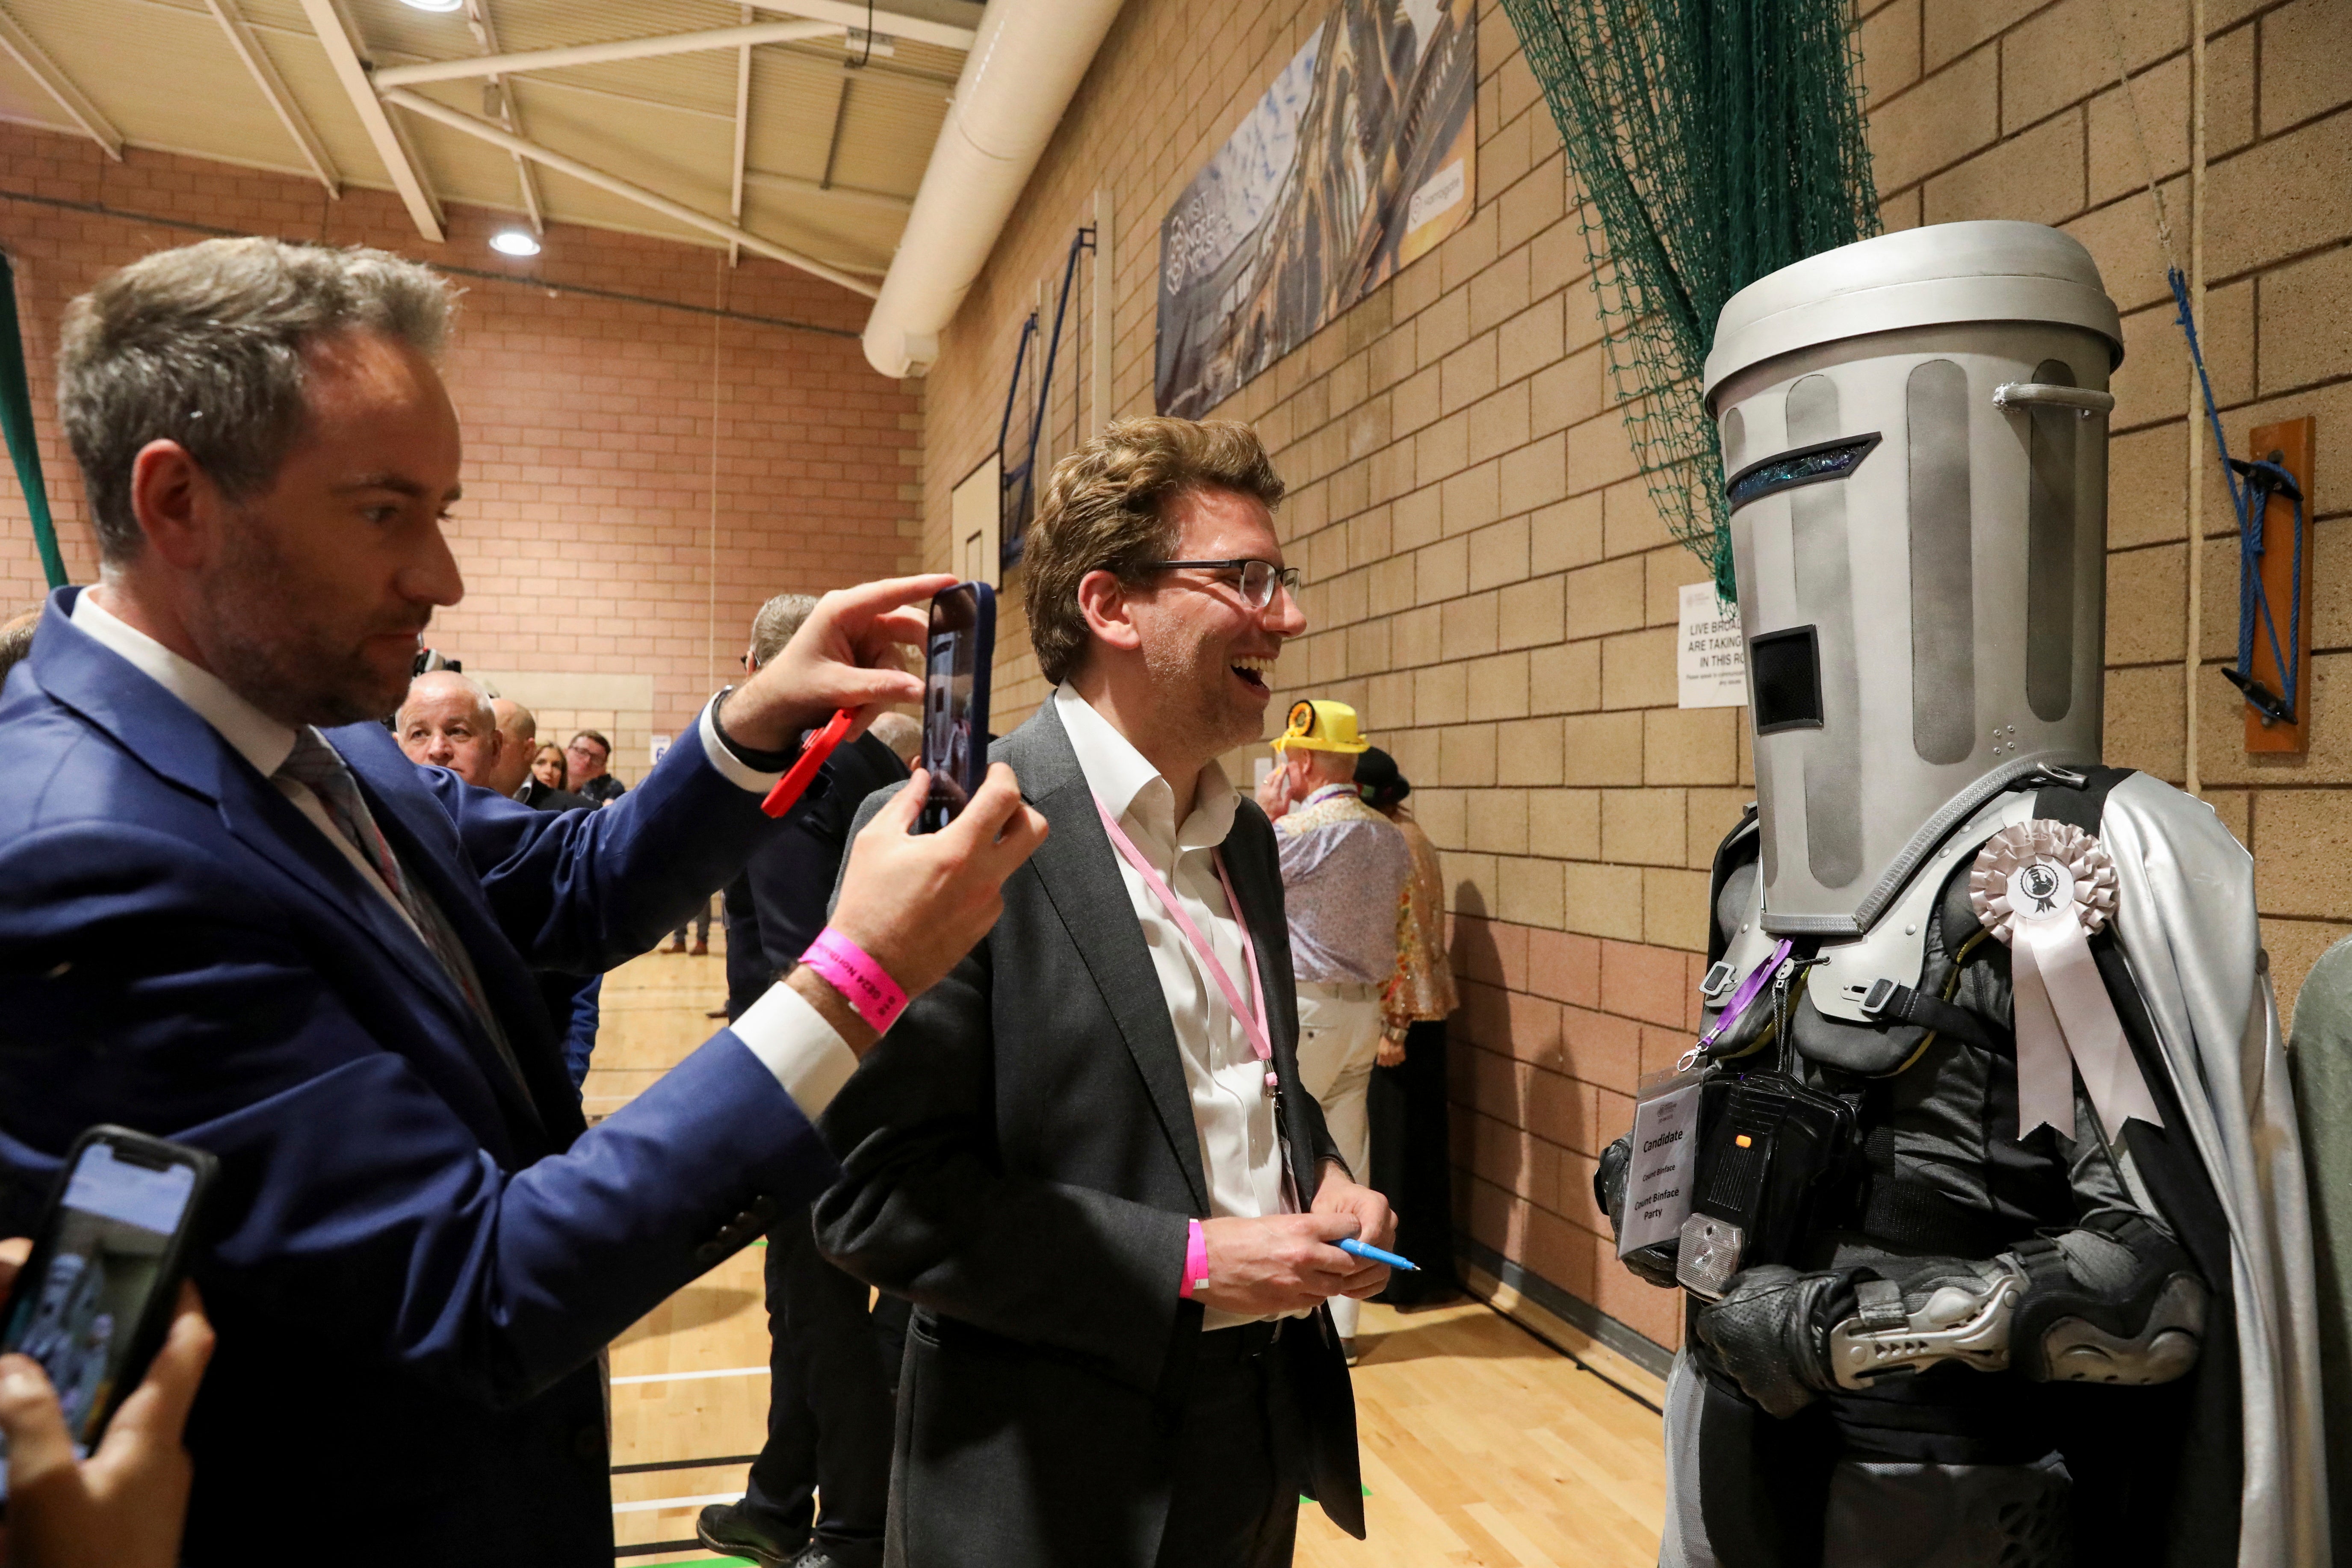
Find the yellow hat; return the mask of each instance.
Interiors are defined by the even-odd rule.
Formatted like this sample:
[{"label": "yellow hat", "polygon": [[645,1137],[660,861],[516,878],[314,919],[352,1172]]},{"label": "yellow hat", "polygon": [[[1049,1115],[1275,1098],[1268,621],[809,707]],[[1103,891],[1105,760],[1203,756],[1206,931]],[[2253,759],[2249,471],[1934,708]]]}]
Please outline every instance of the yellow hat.
[{"label": "yellow hat", "polygon": [[1277,752],[1296,748],[1359,754],[1370,749],[1370,743],[1359,738],[1357,712],[1347,704],[1327,700],[1314,700],[1297,702],[1289,711],[1286,731],[1271,743]]}]

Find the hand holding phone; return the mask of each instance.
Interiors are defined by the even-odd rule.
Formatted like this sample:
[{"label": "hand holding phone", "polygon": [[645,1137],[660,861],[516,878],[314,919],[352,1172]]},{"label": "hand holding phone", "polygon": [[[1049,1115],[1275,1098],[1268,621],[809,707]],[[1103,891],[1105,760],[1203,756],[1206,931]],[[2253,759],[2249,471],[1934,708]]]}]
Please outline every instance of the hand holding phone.
[{"label": "hand holding phone", "polygon": [[[37,1363],[23,1356],[0,1356],[0,1438],[11,1450],[15,1497],[0,1516],[0,1560],[20,1568],[175,1568],[193,1471],[181,1435],[213,1347],[214,1336],[193,1284],[183,1280],[167,1339],[140,1384],[109,1423],[95,1455],[80,1459],[54,1389]],[[4,1292],[31,1245],[21,1238],[0,1245],[0,1292]]]},{"label": "hand holding phone", "polygon": [[[54,1393],[70,1453],[77,1461],[89,1454],[165,1341],[190,1254],[190,1239],[216,1163],[202,1151],[158,1141],[122,1128],[100,1126],[85,1132],[72,1148],[29,1257],[0,1312],[0,1356],[23,1356],[37,1366]],[[0,1441],[0,1505],[10,1489],[13,1453]],[[12,1405],[26,1396],[24,1371],[13,1363],[15,1386],[5,1392]]]}]

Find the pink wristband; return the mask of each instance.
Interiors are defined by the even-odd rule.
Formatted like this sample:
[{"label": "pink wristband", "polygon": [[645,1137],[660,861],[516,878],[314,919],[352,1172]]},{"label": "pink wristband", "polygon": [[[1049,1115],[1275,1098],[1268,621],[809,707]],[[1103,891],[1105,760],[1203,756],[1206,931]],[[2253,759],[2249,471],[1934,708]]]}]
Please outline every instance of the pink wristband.
[{"label": "pink wristband", "polygon": [[802,956],[802,962],[847,999],[863,1020],[878,1034],[884,1033],[903,1011],[908,1000],[905,992],[867,953],[829,925],[817,936]]},{"label": "pink wristband", "polygon": [[1191,1300],[1197,1289],[1206,1287],[1209,1282],[1204,1237],[1201,1220],[1195,1218],[1188,1221],[1188,1239],[1183,1275],[1180,1289],[1180,1298]]}]

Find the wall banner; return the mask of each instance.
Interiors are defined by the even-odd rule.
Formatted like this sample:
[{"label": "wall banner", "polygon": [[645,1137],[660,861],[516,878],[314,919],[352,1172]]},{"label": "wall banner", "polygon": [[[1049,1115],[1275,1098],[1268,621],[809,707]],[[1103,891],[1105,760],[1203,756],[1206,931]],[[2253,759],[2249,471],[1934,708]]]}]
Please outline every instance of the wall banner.
[{"label": "wall banner", "polygon": [[1197,418],[1467,220],[1475,205],[1476,26],[1475,0],[1341,0],[1165,216],[1161,234],[1155,390],[1160,413]]}]

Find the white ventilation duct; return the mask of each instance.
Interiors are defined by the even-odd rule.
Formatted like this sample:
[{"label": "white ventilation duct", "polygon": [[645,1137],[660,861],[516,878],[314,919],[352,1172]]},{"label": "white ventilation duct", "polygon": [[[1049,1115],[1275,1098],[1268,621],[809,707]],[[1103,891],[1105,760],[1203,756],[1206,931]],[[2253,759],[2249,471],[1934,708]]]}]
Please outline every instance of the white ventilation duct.
[{"label": "white ventilation duct", "polygon": [[969,53],[899,244],[863,335],[866,355],[876,369],[893,378],[927,373],[937,354],[939,339],[985,263],[1014,205],[1119,8],[1119,0],[989,0],[977,38]]}]

